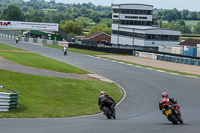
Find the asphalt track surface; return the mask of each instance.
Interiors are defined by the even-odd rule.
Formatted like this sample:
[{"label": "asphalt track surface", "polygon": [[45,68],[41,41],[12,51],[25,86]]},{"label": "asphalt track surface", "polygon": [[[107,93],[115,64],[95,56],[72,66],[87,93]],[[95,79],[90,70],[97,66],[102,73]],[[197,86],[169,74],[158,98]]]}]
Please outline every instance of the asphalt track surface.
[{"label": "asphalt track surface", "polygon": [[[200,79],[198,78],[183,76],[160,72],[153,70],[146,69],[125,64],[102,59],[69,52],[67,56],[63,56],[62,51],[37,45],[31,45],[28,43],[20,42],[16,45],[15,41],[0,38],[0,42],[21,48],[26,50],[44,55],[67,63],[72,64],[93,72],[104,76],[114,81],[124,88],[126,92],[126,96],[122,102],[116,107],[117,120],[107,120],[105,116],[101,114],[70,118],[58,118],[48,119],[44,118],[28,119],[0,119],[0,133],[101,133],[103,132],[116,133],[168,133],[172,132],[179,133],[200,133]],[[158,108],[158,104],[162,91],[167,91],[171,97],[174,97],[178,102],[181,108],[184,124],[182,125],[173,125],[163,116]]]}]

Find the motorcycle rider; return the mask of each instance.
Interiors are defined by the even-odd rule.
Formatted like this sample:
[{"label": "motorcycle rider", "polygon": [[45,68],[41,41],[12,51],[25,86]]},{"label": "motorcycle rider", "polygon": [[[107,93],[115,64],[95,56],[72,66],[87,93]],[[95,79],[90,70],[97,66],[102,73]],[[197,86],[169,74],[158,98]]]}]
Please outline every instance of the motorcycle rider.
[{"label": "motorcycle rider", "polygon": [[98,102],[99,107],[100,105],[100,111],[101,109],[104,113],[105,115],[105,111],[104,107],[109,106],[112,112],[114,120],[116,118],[115,113],[115,105],[116,105],[114,100],[108,95],[104,92],[106,91],[102,91],[101,90],[100,95]]},{"label": "motorcycle rider", "polygon": [[17,36],[16,41],[17,44],[19,40]]},{"label": "motorcycle rider", "polygon": [[168,97],[168,93],[167,92],[163,92],[162,95],[162,97],[159,103],[159,109],[162,110],[163,104],[166,102],[171,102],[173,105],[175,109],[175,112],[180,122],[182,123],[181,114],[180,108],[178,104],[177,105],[177,101],[174,101],[174,98],[172,98]]},{"label": "motorcycle rider", "polygon": [[64,45],[63,52],[63,53],[67,52],[67,49]]}]

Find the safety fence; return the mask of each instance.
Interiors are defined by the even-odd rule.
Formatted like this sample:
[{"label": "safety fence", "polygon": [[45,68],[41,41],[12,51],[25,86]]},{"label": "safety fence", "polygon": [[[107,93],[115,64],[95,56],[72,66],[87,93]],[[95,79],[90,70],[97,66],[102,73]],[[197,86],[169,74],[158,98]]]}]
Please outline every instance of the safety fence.
[{"label": "safety fence", "polygon": [[44,44],[55,45],[64,46],[68,47],[68,42],[59,41],[44,39],[36,38],[26,37],[22,37],[14,35],[7,34],[1,33],[0,32],[0,37],[8,39],[16,40],[18,37],[19,41],[29,42],[31,43]]},{"label": "safety fence", "polygon": [[174,56],[166,55],[158,54],[157,56],[157,60],[159,60],[171,62],[185,64],[191,65],[195,65],[200,66],[200,60],[198,59],[187,58]]},{"label": "safety fence", "polygon": [[[8,111],[12,109],[14,109],[18,107],[18,95],[19,93],[9,89],[0,84],[0,88],[3,90],[6,90],[7,92],[2,91],[2,93],[0,90],[0,111]],[[7,93],[10,92],[12,93]]]}]

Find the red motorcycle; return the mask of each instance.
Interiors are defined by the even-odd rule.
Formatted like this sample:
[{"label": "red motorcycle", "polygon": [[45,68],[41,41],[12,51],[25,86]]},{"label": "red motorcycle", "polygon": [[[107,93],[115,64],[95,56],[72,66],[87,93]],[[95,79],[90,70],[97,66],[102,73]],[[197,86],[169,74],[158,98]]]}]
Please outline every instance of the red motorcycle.
[{"label": "red motorcycle", "polygon": [[179,105],[178,105],[176,101],[176,105],[174,105],[170,102],[165,101],[163,104],[162,109],[163,116],[164,114],[170,122],[171,121],[173,124],[178,124],[179,121],[181,124],[183,124],[183,121],[181,117],[181,114]]}]

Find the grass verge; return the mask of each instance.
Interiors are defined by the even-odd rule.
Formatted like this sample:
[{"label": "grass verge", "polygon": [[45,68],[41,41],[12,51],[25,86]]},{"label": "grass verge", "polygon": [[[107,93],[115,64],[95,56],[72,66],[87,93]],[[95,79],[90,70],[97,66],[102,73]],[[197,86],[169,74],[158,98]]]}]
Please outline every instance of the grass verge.
[{"label": "grass verge", "polygon": [[[90,73],[86,71],[71,65],[46,57],[33,53],[28,52],[18,48],[13,47],[3,44],[0,43],[0,56],[1,56],[7,59],[22,65],[27,66],[38,68],[46,69],[55,71],[69,73],[83,74],[87,74]],[[22,52],[17,51],[15,50],[19,50]]]},{"label": "grass verge", "polygon": [[16,109],[9,112],[0,112],[0,118],[53,118],[78,116],[82,115],[93,114],[100,112],[97,103],[100,91],[104,90],[112,97],[117,101],[121,99],[123,94],[122,90],[116,85],[112,83],[93,81],[79,80],[60,78],[48,77],[31,75],[18,73],[0,69],[1,76],[0,77],[1,84],[11,89],[19,92],[19,108]]}]

